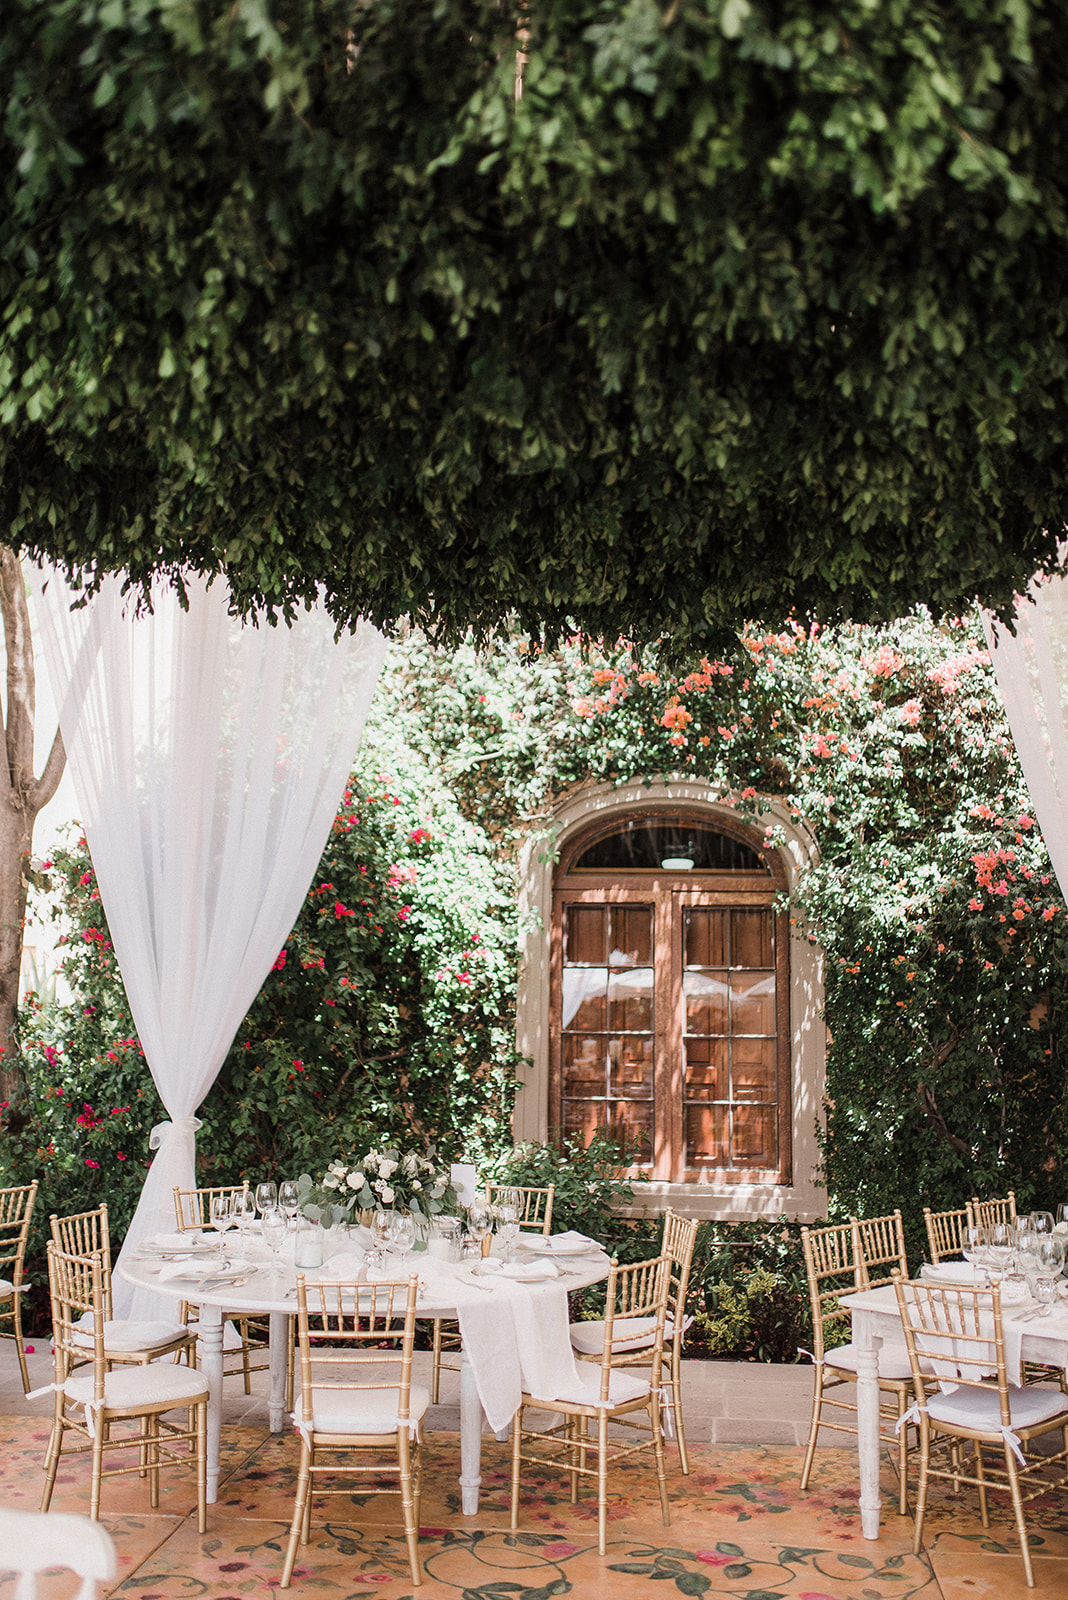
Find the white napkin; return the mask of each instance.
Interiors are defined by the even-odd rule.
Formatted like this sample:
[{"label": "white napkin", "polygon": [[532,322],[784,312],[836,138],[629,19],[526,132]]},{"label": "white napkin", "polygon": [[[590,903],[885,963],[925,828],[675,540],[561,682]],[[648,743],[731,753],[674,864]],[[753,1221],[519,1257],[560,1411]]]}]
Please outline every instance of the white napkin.
[{"label": "white napkin", "polygon": [[318,1269],[309,1269],[309,1276],[319,1279],[327,1278],[355,1282],[367,1281],[367,1268],[366,1257],[363,1252],[349,1251],[341,1251],[331,1257]]},{"label": "white napkin", "polygon": [[199,1280],[208,1279],[223,1273],[240,1273],[249,1267],[250,1263],[244,1260],[235,1258],[226,1258],[225,1265],[222,1260],[207,1261],[190,1257],[183,1260],[177,1260],[164,1263],[159,1272],[160,1281],[175,1279]]},{"label": "white napkin", "polygon": [[476,1276],[488,1276],[496,1274],[502,1277],[517,1280],[530,1279],[536,1280],[559,1276],[559,1269],[551,1259],[538,1262],[510,1263],[494,1258],[487,1258],[474,1270]]},{"label": "white napkin", "polygon": [[168,1252],[173,1251],[180,1251],[189,1253],[207,1250],[213,1250],[218,1247],[219,1238],[216,1234],[210,1236],[190,1231],[186,1232],[163,1233],[145,1238],[142,1242],[143,1248]]},{"label": "white napkin", "polygon": [[574,1231],[567,1231],[562,1233],[551,1235],[547,1241],[556,1250],[576,1249],[580,1246],[587,1248],[599,1248],[597,1241],[581,1233]]},{"label": "white napkin", "polygon": [[984,1270],[981,1276],[977,1275],[976,1268],[970,1263],[962,1259],[941,1261],[937,1264],[925,1263],[921,1269],[921,1278],[926,1281],[972,1287],[985,1284],[989,1277]]}]

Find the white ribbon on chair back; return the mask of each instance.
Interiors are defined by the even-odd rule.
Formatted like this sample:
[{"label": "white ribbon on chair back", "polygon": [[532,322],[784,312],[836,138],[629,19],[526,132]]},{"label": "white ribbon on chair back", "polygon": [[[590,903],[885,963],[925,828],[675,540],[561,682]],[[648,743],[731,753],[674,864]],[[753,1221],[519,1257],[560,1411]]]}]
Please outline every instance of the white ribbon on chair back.
[{"label": "white ribbon on chair back", "polygon": [[[227,584],[186,576],[187,610],[163,579],[152,587],[152,612],[138,613],[135,595],[122,596],[122,578],[112,576],[83,608],[58,572],[32,569],[38,621],[97,882],[138,1035],[171,1123],[158,1125],[159,1147],[123,1248],[126,1253],[149,1233],[174,1226],[173,1187],[194,1188],[195,1112],[213,1083],[244,1016],[288,935],[322,854],[360,738],[387,646],[368,623],[340,634],[323,606],[297,613],[291,625],[246,622],[230,614]],[[116,1316],[159,1316],[158,1298],[115,1281]]]}]

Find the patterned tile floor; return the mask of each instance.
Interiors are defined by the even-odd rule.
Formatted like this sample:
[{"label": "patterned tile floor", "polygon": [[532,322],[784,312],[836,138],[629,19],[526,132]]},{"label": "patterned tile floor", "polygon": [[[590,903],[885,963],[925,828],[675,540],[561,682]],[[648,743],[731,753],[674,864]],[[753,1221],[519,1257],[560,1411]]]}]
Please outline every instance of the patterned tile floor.
[{"label": "patterned tile floor", "polygon": [[[570,1506],[561,1479],[529,1481],[516,1534],[509,1533],[502,1489],[507,1481],[506,1446],[484,1440],[483,1508],[475,1519],[459,1516],[457,1435],[438,1432],[425,1446],[420,1545],[426,1572],[420,1600],[542,1600],[571,1594],[579,1600],[668,1600],[671,1594],[753,1600],[967,1600],[978,1597],[1014,1600],[1025,1594],[1068,1600],[1068,1502],[1050,1495],[1029,1509],[1037,1589],[1028,1592],[1006,1502],[993,1496],[990,1530],[983,1530],[974,1497],[932,1494],[923,1555],[912,1555],[912,1522],[896,1516],[896,1485],[890,1462],[884,1462],[882,1538],[864,1541],[857,1512],[856,1456],[850,1449],[820,1449],[810,1492],[798,1492],[801,1451],[795,1447],[703,1443],[693,1447],[690,1477],[681,1475],[674,1452],[668,1456],[672,1527],[662,1526],[654,1476],[641,1462],[619,1469],[610,1481],[609,1549],[603,1560],[596,1551],[596,1501]],[[149,1508],[147,1486],[135,1476],[104,1484],[103,1518],[120,1552],[120,1577],[111,1593],[133,1600],[241,1600],[277,1589],[299,1454],[295,1435],[270,1436],[263,1427],[224,1427],[222,1486],[204,1537],[196,1533],[192,1473],[163,1475],[159,1511]],[[352,1495],[316,1503],[310,1544],[299,1553],[292,1600],[415,1600],[394,1503]],[[36,1509],[48,1429],[46,1418],[0,1416],[0,1505]],[[79,1462],[61,1466],[53,1509],[87,1509],[87,1467]],[[42,1579],[41,1600],[73,1600],[77,1581],[67,1573]],[[12,1600],[15,1588],[0,1551],[0,1600]]]}]

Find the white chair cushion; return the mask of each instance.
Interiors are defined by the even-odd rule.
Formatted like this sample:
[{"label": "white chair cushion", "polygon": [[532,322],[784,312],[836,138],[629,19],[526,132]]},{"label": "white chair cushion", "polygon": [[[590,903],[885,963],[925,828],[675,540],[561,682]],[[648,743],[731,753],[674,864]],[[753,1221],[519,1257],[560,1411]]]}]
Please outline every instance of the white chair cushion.
[{"label": "white chair cushion", "polygon": [[[649,1348],[654,1344],[656,1320],[652,1317],[639,1318],[616,1318],[613,1327],[613,1348],[618,1352]],[[583,1354],[600,1355],[603,1346],[605,1325],[603,1320],[574,1323],[570,1325],[570,1340],[573,1348]],[[664,1341],[668,1345],[675,1337],[675,1324],[669,1317],[665,1322]],[[685,1316],[682,1327],[683,1334],[693,1324],[693,1316]]]},{"label": "white chair cushion", "polygon": [[[189,1330],[183,1324],[127,1319],[117,1319],[104,1322],[105,1349],[124,1353],[166,1345],[188,1334]],[[93,1312],[87,1312],[79,1319],[72,1338],[76,1344],[91,1350],[93,1346]]]},{"label": "white chair cushion", "polygon": [[544,1396],[539,1397],[550,1410],[553,1398],[565,1401],[601,1408],[603,1403],[609,1409],[646,1396],[650,1393],[650,1386],[648,1382],[624,1370],[615,1369],[610,1372],[608,1401],[602,1403],[599,1398],[601,1372],[598,1367],[585,1363],[578,1368],[580,1383],[578,1390],[569,1388],[552,1397]]},{"label": "white chair cushion", "polygon": [[[911,1376],[911,1367],[907,1350],[904,1346],[883,1345],[878,1352],[878,1377],[891,1381],[908,1380]],[[847,1344],[825,1352],[824,1359],[826,1366],[856,1373],[858,1352],[854,1345]]]},{"label": "white chair cushion", "polygon": [[[997,1433],[1001,1426],[1000,1403],[996,1387],[981,1389],[962,1386],[951,1393],[931,1395],[927,1401],[930,1418],[937,1422],[944,1422]],[[1031,1386],[1022,1388],[1010,1388],[1010,1409],[1013,1428],[1025,1429],[1068,1411],[1068,1404],[1062,1391]]]},{"label": "white chair cushion", "polygon": [[[143,1366],[129,1366],[106,1373],[104,1403],[107,1408],[133,1409],[143,1404],[151,1409],[182,1405],[207,1397],[208,1387],[203,1372],[184,1366],[165,1364],[154,1364]],[[92,1371],[82,1368],[67,1379],[63,1386],[64,1393],[70,1400],[82,1403],[93,1400],[94,1384]]]},{"label": "white chair cushion", "polygon": [[9,1280],[0,1278],[0,1298],[6,1298],[12,1296],[15,1291],[15,1285]]},{"label": "white chair cushion", "polygon": [[[312,1390],[312,1428],[316,1433],[339,1434],[394,1434],[400,1425],[398,1414],[399,1390],[395,1387],[370,1391],[318,1388]],[[413,1383],[409,1396],[409,1423],[412,1427],[423,1418],[430,1404],[429,1390]],[[304,1415],[302,1394],[295,1396],[294,1415],[299,1421]]]}]

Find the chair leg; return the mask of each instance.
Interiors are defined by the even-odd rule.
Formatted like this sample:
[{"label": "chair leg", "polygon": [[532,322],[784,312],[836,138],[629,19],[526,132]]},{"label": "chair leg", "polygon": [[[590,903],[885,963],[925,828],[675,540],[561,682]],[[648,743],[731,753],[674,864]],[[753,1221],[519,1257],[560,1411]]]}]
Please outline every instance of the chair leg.
[{"label": "chair leg", "polygon": [[653,1436],[659,1492],[664,1526],[670,1526],[670,1511],[666,1480],[666,1468],[660,1412],[659,1394],[651,1394],[650,1399],[650,1418]]},{"label": "chair leg", "polygon": [[915,1524],[913,1553],[918,1555],[921,1551],[927,1492],[930,1440],[929,1424],[925,1413],[921,1418],[920,1427],[920,1445],[921,1455],[920,1472],[914,1517]]},{"label": "chair leg", "polygon": [[681,1335],[677,1334],[671,1351],[671,1382],[673,1413],[682,1470],[685,1476],[689,1474],[689,1467],[684,1428],[681,1388]]},{"label": "chair leg", "polygon": [[102,1480],[102,1461],[105,1429],[102,1417],[98,1413],[93,1418],[92,1472],[91,1487],[90,1519],[95,1522],[99,1520],[99,1514]]},{"label": "chair leg", "polygon": [[1005,1462],[1009,1480],[1015,1519],[1025,1570],[1027,1587],[1034,1588],[1034,1577],[1029,1549],[1028,1535],[1022,1499],[1020,1493],[1017,1465],[1010,1446],[1006,1440],[1004,1447]]},{"label": "chair leg", "polygon": [[908,1511],[907,1488],[908,1438],[908,1426],[899,1424],[907,1408],[905,1396],[898,1392],[898,1421],[900,1428],[898,1437],[899,1501],[899,1515],[906,1516]]},{"label": "chair leg", "polygon": [[822,1406],[823,1372],[822,1364],[816,1364],[814,1368],[814,1388],[812,1412],[809,1435],[800,1483],[801,1490],[808,1489],[813,1464]]},{"label": "chair leg", "polygon": [[293,1516],[280,1587],[284,1589],[289,1587],[295,1560],[298,1542],[302,1542],[301,1537],[304,1531],[305,1521],[305,1510],[310,1498],[310,1480],[311,1446],[302,1438],[301,1457]]},{"label": "chair leg", "polygon": [[238,1325],[242,1348],[241,1348],[244,1393],[250,1396],[251,1390],[249,1348],[249,1327],[247,1318],[240,1318]]},{"label": "chair leg", "polygon": [[439,1396],[442,1344],[442,1318],[434,1318],[433,1322],[431,1403],[435,1405],[439,1404]]},{"label": "chair leg", "polygon": [[407,1549],[413,1585],[418,1586],[422,1584],[422,1571],[418,1548],[418,1526],[412,1490],[411,1442],[408,1427],[404,1426],[398,1433],[398,1453],[400,1465],[401,1494]]},{"label": "chair leg", "polygon": [[159,1418],[157,1413],[144,1418],[147,1452],[147,1458],[150,1480],[150,1503],[154,1510],[159,1506]]},{"label": "chair leg", "polygon": [[602,1557],[606,1554],[607,1532],[607,1435],[608,1424],[606,1411],[602,1410],[598,1416],[598,1543],[599,1553]]},{"label": "chair leg", "polygon": [[989,1528],[988,1495],[986,1486],[982,1455],[982,1446],[976,1441],[975,1448],[975,1464],[976,1476],[979,1481],[979,1495],[982,1524],[984,1528]]},{"label": "chair leg", "polygon": [[30,1386],[21,1319],[21,1294],[16,1294],[14,1298],[13,1313],[13,1320],[14,1334],[24,1394],[29,1394]]},{"label": "chair leg", "polygon": [[519,1478],[521,1463],[520,1458],[523,1409],[521,1405],[513,1417],[512,1432],[512,1464],[510,1514],[510,1528],[516,1530],[518,1522]]},{"label": "chair leg", "polygon": [[207,1400],[200,1402],[196,1408],[196,1456],[198,1531],[201,1535],[206,1532],[207,1501],[206,1492],[207,1474],[206,1469],[207,1447]]},{"label": "chair leg", "polygon": [[61,1395],[56,1396],[57,1401],[52,1429],[45,1461],[45,1479],[40,1508],[42,1512],[48,1512],[54,1487],[63,1433],[62,1411],[63,1399]]}]

